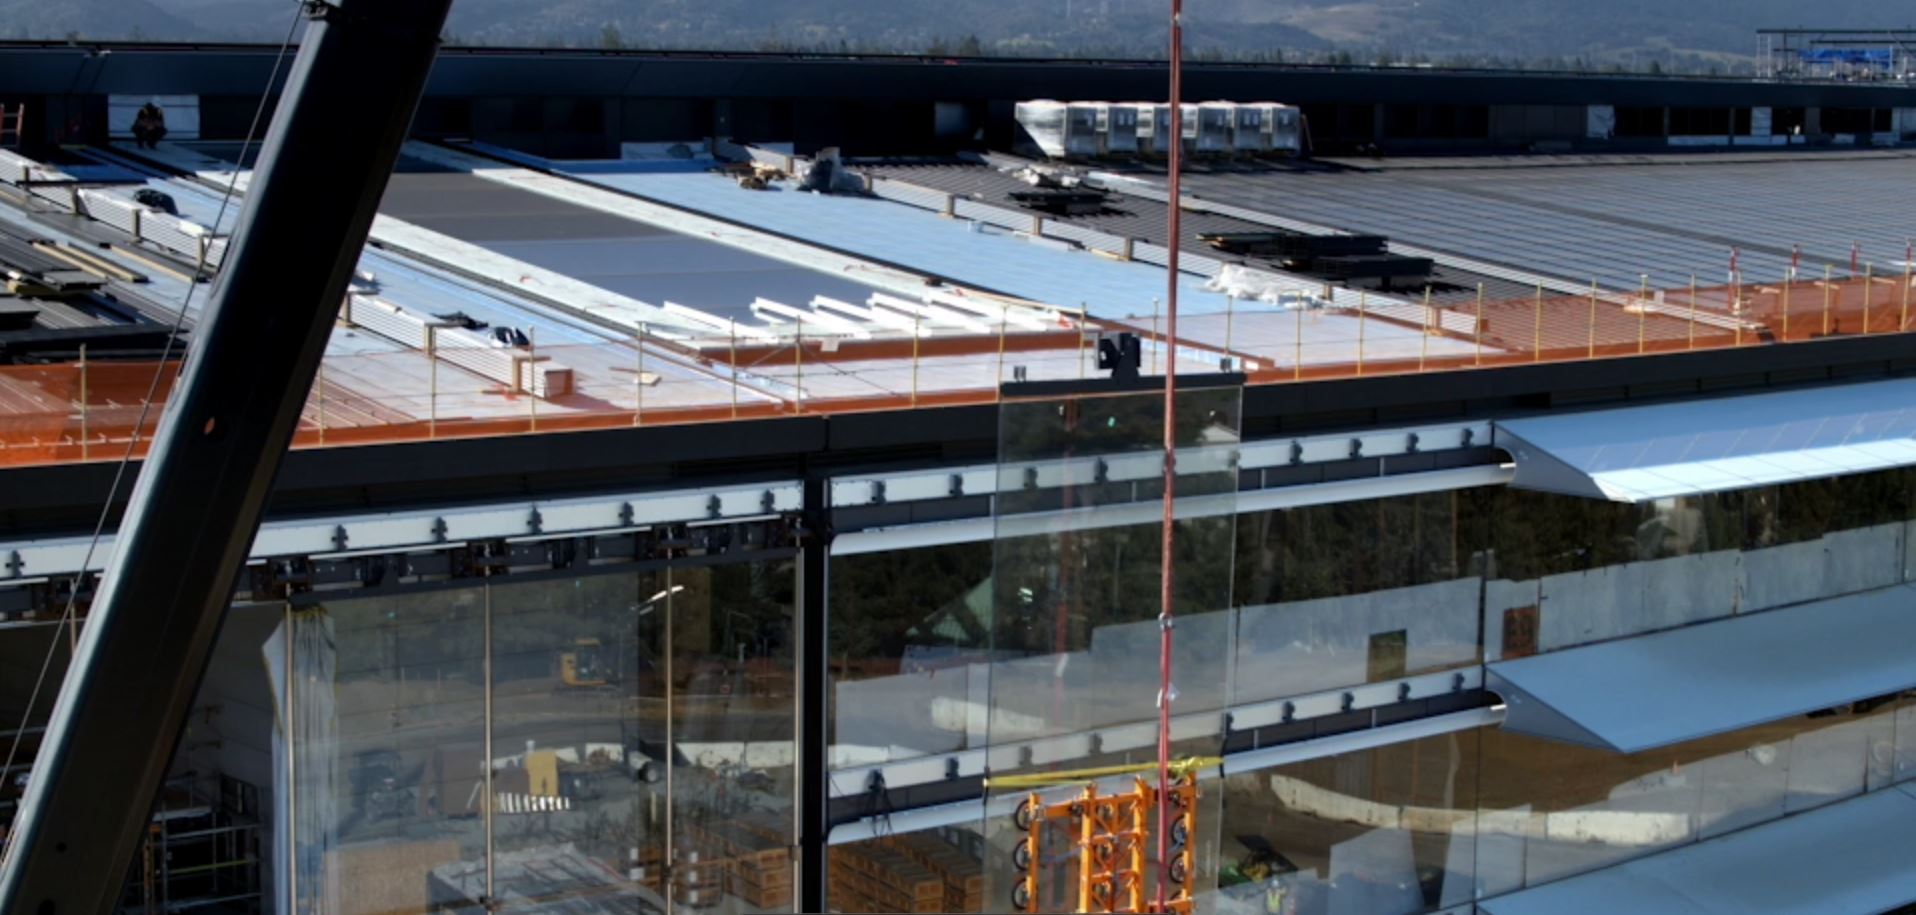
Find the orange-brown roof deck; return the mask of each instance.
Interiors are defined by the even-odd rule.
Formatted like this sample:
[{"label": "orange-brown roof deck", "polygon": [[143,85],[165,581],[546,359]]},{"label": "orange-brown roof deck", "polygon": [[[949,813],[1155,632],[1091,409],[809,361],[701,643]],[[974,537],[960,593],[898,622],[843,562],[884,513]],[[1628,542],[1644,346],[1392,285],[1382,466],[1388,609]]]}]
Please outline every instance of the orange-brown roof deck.
[{"label": "orange-brown roof deck", "polygon": [[[911,409],[996,402],[999,381],[1083,378],[1096,376],[1095,337],[1102,332],[1127,331],[1161,341],[1162,327],[1094,320],[1081,327],[922,339],[801,339],[741,346],[647,339],[643,347],[621,342],[540,348],[528,358],[550,358],[575,370],[571,392],[542,399],[479,377],[421,351],[328,356],[309,400],[293,447],[314,448],[733,420],[756,417]],[[1401,341],[1379,352],[1364,340],[1365,320],[1406,326],[1400,318],[1366,315],[1351,336],[1347,327],[1315,329],[1312,312],[1245,305],[1239,313],[1188,315],[1180,322],[1179,372],[1214,372],[1227,357],[1244,369],[1250,384],[1282,384],[1341,378],[1644,356],[1691,350],[1784,345],[1832,337],[1904,333],[1911,328],[1912,279],[1907,271],[1897,275],[1806,278],[1774,284],[1536,296],[1460,305],[1474,334],[1425,328],[1425,335],[1468,344],[1469,355],[1406,353]],[[177,370],[176,362],[95,362],[0,367],[0,467],[115,460],[144,453]],[[1146,361],[1146,373],[1162,372],[1159,349]]]}]

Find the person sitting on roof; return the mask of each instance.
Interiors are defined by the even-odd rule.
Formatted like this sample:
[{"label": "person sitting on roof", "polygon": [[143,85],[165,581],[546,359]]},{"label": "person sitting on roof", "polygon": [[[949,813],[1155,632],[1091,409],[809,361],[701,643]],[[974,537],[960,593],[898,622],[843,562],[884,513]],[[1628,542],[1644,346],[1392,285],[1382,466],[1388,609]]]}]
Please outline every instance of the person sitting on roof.
[{"label": "person sitting on roof", "polygon": [[138,147],[151,149],[156,147],[158,142],[166,137],[167,131],[164,112],[155,99],[145,104],[137,113],[132,126],[132,131]]}]

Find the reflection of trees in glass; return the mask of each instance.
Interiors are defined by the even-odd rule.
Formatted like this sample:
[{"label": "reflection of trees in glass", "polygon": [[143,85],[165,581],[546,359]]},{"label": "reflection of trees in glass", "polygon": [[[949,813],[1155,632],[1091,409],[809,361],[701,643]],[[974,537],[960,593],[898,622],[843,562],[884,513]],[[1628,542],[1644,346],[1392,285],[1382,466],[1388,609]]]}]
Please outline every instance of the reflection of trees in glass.
[{"label": "reflection of trees in glass", "polygon": [[909,649],[974,650],[986,647],[991,614],[990,592],[984,589],[991,576],[992,545],[987,542],[971,543],[842,557],[833,561],[830,600],[830,651],[835,675],[847,679],[894,674]]},{"label": "reflection of trees in glass", "polygon": [[[1090,645],[1097,628],[1156,618],[1160,610],[1162,525],[1147,524],[997,540],[994,563],[993,648],[999,651],[1046,653],[1084,649]],[[1227,516],[1180,521],[1175,539],[1174,611],[1181,615],[1220,611],[1230,605],[1234,534],[1232,518]]]},{"label": "reflection of trees in glass", "polygon": [[1459,556],[1469,556],[1457,503],[1464,494],[1444,492],[1316,506],[1243,515],[1238,518],[1239,558],[1234,596],[1240,606],[1307,600],[1411,586],[1452,579],[1462,574]]},{"label": "reflection of trees in glass", "polygon": [[1518,580],[1713,550],[1752,549],[1817,539],[1827,534],[1910,519],[1916,507],[1916,473],[1897,470],[1666,500],[1638,505],[1506,488],[1478,489],[1465,496],[1463,511],[1489,530],[1483,545],[1495,557],[1497,577]]}]

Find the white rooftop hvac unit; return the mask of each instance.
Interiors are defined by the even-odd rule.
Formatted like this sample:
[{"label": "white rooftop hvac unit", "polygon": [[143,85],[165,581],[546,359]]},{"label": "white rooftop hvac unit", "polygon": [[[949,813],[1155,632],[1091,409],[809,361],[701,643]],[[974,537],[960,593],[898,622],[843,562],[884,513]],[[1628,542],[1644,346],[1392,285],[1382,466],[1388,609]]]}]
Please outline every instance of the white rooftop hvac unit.
[{"label": "white rooftop hvac unit", "polygon": [[1069,103],[1051,100],[1033,100],[1016,103],[1014,117],[1043,155],[1050,158],[1095,157],[1103,153],[1103,141],[1101,127],[1106,119],[1107,104],[1095,102]]},{"label": "white rooftop hvac unit", "polygon": [[[1164,156],[1170,153],[1171,111],[1168,105],[1152,102],[1063,102],[1051,100],[1033,100],[1016,103],[1015,118],[1041,154],[1051,158],[1093,158],[1107,154]],[[1295,154],[1301,152],[1301,119],[1297,108],[1273,102],[1245,103],[1216,101],[1181,104],[1181,131],[1184,151],[1197,155],[1262,154],[1272,152]]]},{"label": "white rooftop hvac unit", "polygon": [[1169,154],[1168,134],[1170,130],[1170,117],[1168,105],[1145,102],[1123,103],[1137,112],[1138,122],[1136,132],[1138,153],[1161,156]]},{"label": "white rooftop hvac unit", "polygon": [[1107,120],[1103,132],[1105,153],[1116,155],[1133,155],[1140,152],[1140,126],[1141,116],[1140,107],[1133,103],[1112,103],[1107,106]]},{"label": "white rooftop hvac unit", "polygon": [[1234,152],[1257,154],[1269,151],[1271,147],[1271,125],[1274,105],[1267,103],[1241,103],[1234,106],[1233,113],[1231,147]]},{"label": "white rooftop hvac unit", "polygon": [[1267,117],[1268,129],[1271,138],[1268,149],[1273,152],[1295,156],[1302,154],[1302,117],[1300,109],[1294,106],[1277,103],[1269,103],[1270,112]]},{"label": "white rooftop hvac unit", "polygon": [[[1194,105],[1185,105],[1186,116],[1196,123],[1186,123],[1186,138],[1192,151],[1199,154],[1212,154],[1227,153],[1233,151],[1237,107],[1236,103],[1215,101]],[[1195,109],[1195,118],[1191,118],[1191,109]]]},{"label": "white rooftop hvac unit", "polygon": [[1068,156],[1090,158],[1102,155],[1104,151],[1104,131],[1108,118],[1109,103],[1100,102],[1073,102],[1068,104],[1065,125],[1065,149]]}]

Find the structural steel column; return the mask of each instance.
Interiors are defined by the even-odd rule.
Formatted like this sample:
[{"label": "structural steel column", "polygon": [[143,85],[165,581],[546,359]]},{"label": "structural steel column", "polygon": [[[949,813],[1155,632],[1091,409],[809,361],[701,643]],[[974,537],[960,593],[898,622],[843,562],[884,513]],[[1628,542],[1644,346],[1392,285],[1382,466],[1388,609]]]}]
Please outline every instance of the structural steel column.
[{"label": "structural steel column", "polygon": [[0,875],[0,911],[54,915],[112,912],[197,691],[280,462],[292,438],[338,310],[426,80],[450,0],[338,0],[309,4],[311,18],[266,140],[223,269],[199,322],[191,350],[119,529],[117,544],[51,718]]},{"label": "structural steel column", "polygon": [[829,829],[829,736],[827,724],[828,676],[828,626],[827,589],[831,535],[828,480],[809,474],[803,485],[803,509],[800,548],[799,616],[797,674],[799,700],[797,834],[798,846],[798,912],[825,912]]}]

